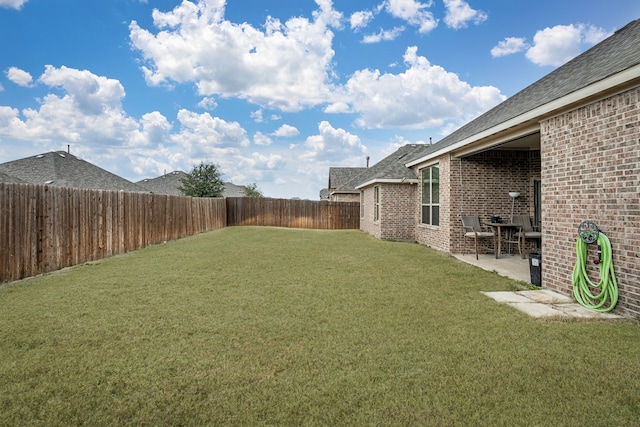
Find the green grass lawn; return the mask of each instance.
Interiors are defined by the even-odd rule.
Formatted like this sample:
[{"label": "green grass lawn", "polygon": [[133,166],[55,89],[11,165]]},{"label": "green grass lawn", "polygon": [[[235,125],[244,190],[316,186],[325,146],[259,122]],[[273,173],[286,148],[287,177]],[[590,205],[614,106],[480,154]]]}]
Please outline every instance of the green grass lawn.
[{"label": "green grass lawn", "polygon": [[235,226],[0,287],[0,425],[150,425],[421,425],[502,425],[637,426],[640,420],[640,327],[637,321],[540,321],[490,299],[479,291],[515,290],[519,283],[461,262],[417,244],[379,241],[359,231],[318,231]]}]

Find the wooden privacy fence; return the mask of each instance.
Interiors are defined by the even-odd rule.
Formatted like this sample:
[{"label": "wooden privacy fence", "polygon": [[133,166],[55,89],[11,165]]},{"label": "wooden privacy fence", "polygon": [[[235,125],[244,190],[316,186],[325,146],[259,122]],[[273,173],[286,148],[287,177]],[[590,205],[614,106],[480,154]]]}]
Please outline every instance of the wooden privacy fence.
[{"label": "wooden privacy fence", "polygon": [[147,246],[233,225],[261,225],[283,227],[332,229],[359,229],[359,203],[326,202],[259,198],[196,198],[145,193],[106,191],[0,182],[0,283],[32,276],[138,249]]},{"label": "wooden privacy fence", "polygon": [[223,199],[207,199],[143,193],[80,189],[51,186],[0,183],[0,282],[10,281],[135,250],[147,246],[226,226],[226,207]]},{"label": "wooden privacy fence", "polygon": [[360,206],[358,202],[336,202],[262,198],[227,198],[227,226],[251,225],[315,229],[359,229],[360,223]]}]

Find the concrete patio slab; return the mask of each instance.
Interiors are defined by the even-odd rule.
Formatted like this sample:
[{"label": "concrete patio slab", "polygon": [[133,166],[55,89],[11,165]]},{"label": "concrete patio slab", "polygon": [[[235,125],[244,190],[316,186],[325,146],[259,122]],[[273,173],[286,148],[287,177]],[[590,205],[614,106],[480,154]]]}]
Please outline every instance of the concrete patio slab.
[{"label": "concrete patio slab", "polygon": [[502,276],[508,277],[521,282],[530,283],[530,275],[528,259],[523,259],[518,256],[512,256],[504,255],[497,259],[492,255],[481,254],[477,261],[474,254],[455,254],[454,257],[466,263],[474,265],[488,271],[495,272]]},{"label": "concrete patio slab", "polygon": [[498,302],[505,303],[530,303],[533,301],[525,295],[520,295],[516,292],[502,291],[496,292],[481,292]]},{"label": "concrete patio slab", "polygon": [[538,318],[549,317],[567,317],[571,315],[569,314],[557,309],[552,305],[534,302],[529,301],[525,303],[509,303],[507,304],[527,314],[532,317]]},{"label": "concrete patio slab", "polygon": [[573,303],[574,301],[571,297],[564,295],[558,293],[550,290],[543,289],[541,290],[535,290],[517,291],[516,293],[529,299],[537,302],[548,304],[564,304]]},{"label": "concrete patio slab", "polygon": [[481,292],[498,302],[506,304],[536,318],[549,318],[558,317],[590,319],[622,319],[623,316],[610,313],[603,313],[588,309],[577,303],[571,297],[549,290],[546,289],[542,290],[536,290],[509,292],[500,291],[494,292]]}]

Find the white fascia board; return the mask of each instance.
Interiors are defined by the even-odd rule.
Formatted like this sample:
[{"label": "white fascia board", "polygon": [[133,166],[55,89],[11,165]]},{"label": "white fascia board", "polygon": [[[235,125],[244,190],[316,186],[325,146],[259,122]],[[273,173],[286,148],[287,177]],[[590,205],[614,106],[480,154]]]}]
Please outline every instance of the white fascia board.
[{"label": "white fascia board", "polygon": [[419,179],[408,179],[404,178],[402,179],[374,179],[364,183],[357,186],[356,185],[356,189],[360,189],[376,184],[415,184],[419,183]]},{"label": "white fascia board", "polygon": [[357,194],[360,192],[356,190],[335,190],[331,192],[330,191],[330,195],[339,194]]},{"label": "white fascia board", "polygon": [[567,106],[596,95],[607,90],[635,79],[640,78],[640,64],[628,69],[557,99],[506,121],[495,126],[435,152],[424,156],[404,165],[409,168],[456,150],[467,145],[526,122],[546,115],[550,115],[555,112]]}]

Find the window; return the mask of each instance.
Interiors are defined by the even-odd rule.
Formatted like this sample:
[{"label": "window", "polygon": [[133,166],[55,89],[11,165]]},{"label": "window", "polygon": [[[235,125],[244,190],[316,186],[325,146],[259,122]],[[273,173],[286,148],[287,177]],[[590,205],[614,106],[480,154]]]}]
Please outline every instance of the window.
[{"label": "window", "polygon": [[435,226],[439,225],[439,165],[436,165],[421,171],[422,191],[422,215],[421,224],[435,225]]},{"label": "window", "polygon": [[380,203],[379,186],[375,186],[374,189],[374,221],[379,221],[380,215]]},{"label": "window", "polygon": [[365,209],[364,208],[364,199],[365,201],[364,195],[364,191],[361,191],[360,194],[360,217],[363,218],[364,218]]}]

